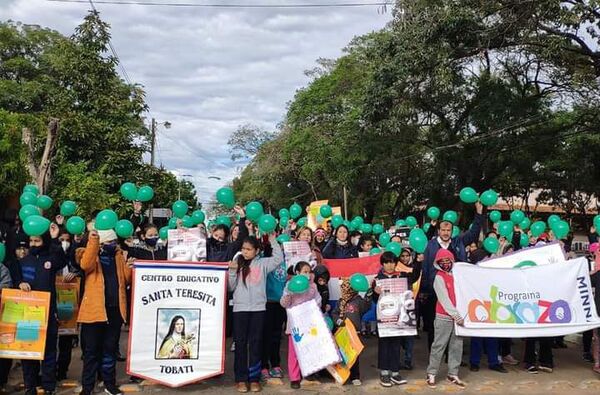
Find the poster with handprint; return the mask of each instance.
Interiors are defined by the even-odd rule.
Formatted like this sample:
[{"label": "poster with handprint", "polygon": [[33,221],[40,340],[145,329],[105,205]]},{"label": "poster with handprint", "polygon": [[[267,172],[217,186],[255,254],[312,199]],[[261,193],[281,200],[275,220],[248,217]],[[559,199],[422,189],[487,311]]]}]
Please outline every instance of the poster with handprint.
[{"label": "poster with handprint", "polygon": [[341,361],[332,334],[328,328],[320,308],[313,299],[294,307],[287,309],[288,323],[290,330],[294,347],[302,374],[305,377]]}]

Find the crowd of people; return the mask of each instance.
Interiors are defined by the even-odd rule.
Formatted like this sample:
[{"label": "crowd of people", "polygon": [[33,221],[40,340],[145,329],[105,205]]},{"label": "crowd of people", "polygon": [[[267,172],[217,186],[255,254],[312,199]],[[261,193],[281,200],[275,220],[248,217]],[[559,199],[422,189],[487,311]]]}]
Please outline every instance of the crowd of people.
[{"label": "crowd of people", "polygon": [[[116,378],[117,360],[122,359],[119,347],[122,326],[128,321],[133,260],[167,260],[167,246],[159,237],[158,228],[143,217],[141,204],[136,202],[131,220],[136,229],[135,237],[121,240],[113,230],[96,230],[92,219],[83,235],[71,235],[64,226],[65,218],[56,216],[47,233],[32,238],[25,234],[16,211],[8,210],[0,229],[0,240],[8,247],[4,265],[0,265],[0,288],[16,288],[26,291],[46,291],[52,294],[44,357],[43,361],[21,360],[26,395],[34,394],[40,385],[46,394],[55,393],[57,382],[67,377],[73,349],[78,346],[82,352],[81,393],[91,395],[98,381],[102,381],[107,395],[121,394]],[[291,388],[299,389],[303,380],[314,381],[325,373],[302,378],[290,330],[286,325],[286,309],[313,299],[336,325],[342,325],[347,318],[366,336],[377,336],[377,325],[372,313],[381,291],[374,282],[366,294],[357,293],[346,278],[342,281],[340,300],[332,301],[329,294],[330,275],[323,260],[358,258],[376,248],[384,249],[373,235],[350,230],[344,223],[333,230],[330,223],[315,230],[299,226],[292,220],[282,231],[293,239],[308,243],[312,252],[310,258],[288,268],[276,233],[261,236],[254,224],[246,218],[243,207],[236,206],[234,210],[240,220],[230,228],[223,224],[210,226],[198,225],[207,238],[207,262],[229,262],[228,288],[231,301],[227,317],[227,331],[233,337],[234,373],[237,392],[260,392],[262,384],[270,378],[289,377]],[[442,220],[432,220],[427,230],[428,242],[424,253],[417,253],[409,247],[401,234],[392,232],[391,239],[405,246],[398,255],[387,250],[379,255],[381,269],[375,279],[406,278],[410,286],[418,282],[421,286],[416,299],[417,326],[426,333],[429,354],[426,374],[427,384],[433,389],[440,380],[440,365],[447,354],[447,381],[461,387],[466,385],[459,375],[463,359],[463,338],[456,336],[454,324],[463,325],[463,319],[457,311],[452,265],[457,261],[473,263],[521,249],[521,230],[516,226],[511,241],[499,236],[492,227],[484,236],[499,238],[499,251],[492,255],[481,246],[482,230],[486,221],[481,203],[476,203],[473,223],[467,230],[453,237],[453,223]],[[380,385],[388,387],[407,383],[399,371],[413,369],[414,336],[377,338]],[[487,368],[500,373],[509,373],[504,365],[517,365],[521,363],[511,353],[512,339],[483,338],[470,338],[469,369],[474,372],[480,370],[482,353],[487,354]],[[81,281],[81,302],[78,315],[79,335],[58,336],[58,322],[56,318],[56,276],[66,281]],[[553,371],[553,348],[566,346],[562,338],[528,338],[525,342],[524,369],[531,374]],[[594,331],[583,333],[583,358],[593,364],[593,370],[600,374],[600,357]],[[294,275],[306,276],[312,281],[308,290],[299,294],[288,291],[287,282]],[[595,228],[590,231],[589,261],[600,261],[600,251]],[[6,387],[13,360],[0,358],[0,385]],[[361,364],[358,359],[351,369],[349,384],[361,386]],[[530,238],[530,247],[553,241],[550,232]],[[288,338],[287,364],[282,363],[281,341],[284,333]],[[167,356],[175,352],[169,339],[165,338],[159,352]],[[595,266],[590,265],[593,286],[600,284]],[[173,319],[171,333],[183,323]]]}]

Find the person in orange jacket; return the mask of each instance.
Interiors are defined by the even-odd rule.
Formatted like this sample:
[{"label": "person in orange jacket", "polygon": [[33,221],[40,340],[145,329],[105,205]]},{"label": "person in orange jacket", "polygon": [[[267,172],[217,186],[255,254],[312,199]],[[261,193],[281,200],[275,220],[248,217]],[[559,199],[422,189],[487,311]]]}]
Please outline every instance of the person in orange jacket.
[{"label": "person in orange jacket", "polygon": [[116,233],[112,230],[97,231],[92,229],[89,234],[89,239],[81,260],[80,265],[85,274],[84,294],[82,300],[78,317],[78,321],[81,325],[80,331],[83,355],[82,394],[89,395],[93,391],[98,370],[102,368],[102,376],[105,386],[105,392],[110,395],[117,395],[122,394],[116,384],[116,360],[121,327],[127,318],[126,287],[131,281],[131,266],[127,259],[126,253],[118,246]]}]

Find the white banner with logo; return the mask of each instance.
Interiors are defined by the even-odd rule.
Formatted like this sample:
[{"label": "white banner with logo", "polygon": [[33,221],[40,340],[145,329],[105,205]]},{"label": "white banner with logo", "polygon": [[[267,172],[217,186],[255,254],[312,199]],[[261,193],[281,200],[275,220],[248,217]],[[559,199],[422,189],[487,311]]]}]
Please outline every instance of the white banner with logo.
[{"label": "white banner with logo", "polygon": [[549,264],[519,268],[487,268],[459,262],[453,267],[457,308],[464,320],[464,326],[456,326],[457,335],[461,336],[518,338],[558,336],[585,331],[600,326],[593,297],[587,261],[584,257],[576,259]]},{"label": "white banner with logo", "polygon": [[487,259],[478,263],[478,266],[493,268],[511,268],[519,265],[524,266],[533,266],[532,262],[536,265],[543,265],[552,263],[563,262],[566,258],[564,252],[559,242],[557,241],[541,246],[525,248],[502,256],[497,258]]},{"label": "white banner with logo", "polygon": [[132,309],[127,368],[129,374],[158,382],[171,387],[178,387],[224,373],[224,349],[225,345],[224,326],[227,276],[227,264],[167,262],[146,262],[134,263],[132,291]]}]

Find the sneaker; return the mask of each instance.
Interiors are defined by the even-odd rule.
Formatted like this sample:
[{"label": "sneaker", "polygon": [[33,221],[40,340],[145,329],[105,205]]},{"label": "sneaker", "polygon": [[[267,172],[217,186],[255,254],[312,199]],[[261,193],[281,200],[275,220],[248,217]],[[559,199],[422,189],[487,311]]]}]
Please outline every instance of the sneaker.
[{"label": "sneaker", "polygon": [[117,387],[116,386],[114,387],[108,387],[104,389],[104,392],[108,395],[123,395],[122,391]]},{"label": "sneaker", "polygon": [[553,372],[553,368],[545,366],[540,365],[539,368],[540,371],[548,373],[552,373]]},{"label": "sneaker", "polygon": [[281,368],[280,367],[276,367],[269,370],[269,375],[273,378],[283,378],[283,372]]},{"label": "sneaker", "polygon": [[531,365],[526,368],[526,369],[528,373],[533,374],[537,374],[538,372],[538,370],[536,366],[535,365]]},{"label": "sneaker", "polygon": [[470,371],[473,372],[478,372],[480,369],[479,365],[471,364],[470,367]]},{"label": "sneaker", "polygon": [[300,389],[301,385],[300,387],[300,381],[291,381],[290,383],[290,387],[293,389]]},{"label": "sneaker", "polygon": [[586,363],[587,362],[593,363],[594,361],[592,354],[588,352],[584,352],[586,353],[583,353],[583,359]]},{"label": "sneaker", "polygon": [[362,381],[359,379],[354,379],[353,381],[352,379],[352,384],[355,386],[360,386],[362,385]]},{"label": "sneaker", "polygon": [[270,379],[269,372],[267,369],[262,369],[260,375],[260,380],[264,382],[268,381],[269,377]]},{"label": "sneaker", "polygon": [[230,349],[230,352],[235,352],[235,342],[232,342]]},{"label": "sneaker", "polygon": [[497,365],[496,365],[489,367],[489,369],[500,373],[508,373],[508,370],[505,369],[503,365],[499,364]]},{"label": "sneaker", "polygon": [[436,388],[435,375],[431,374],[428,374],[427,377],[426,382],[429,387],[429,388],[434,389]]},{"label": "sneaker", "polygon": [[389,374],[380,374],[380,385],[384,387],[392,387],[393,384],[392,383]]},{"label": "sneaker", "polygon": [[448,375],[447,378],[448,381],[462,388],[466,387],[466,383],[461,380],[458,376],[454,375]]},{"label": "sneaker", "polygon": [[250,392],[261,392],[262,388],[260,383],[256,382],[251,382],[250,385]]},{"label": "sneaker", "polygon": [[502,363],[508,365],[518,365],[519,363],[520,362],[511,355],[510,354],[502,358]]},{"label": "sneaker", "polygon": [[398,385],[402,385],[407,384],[407,380],[402,378],[400,374],[397,373],[392,375],[390,379],[393,384]]}]

